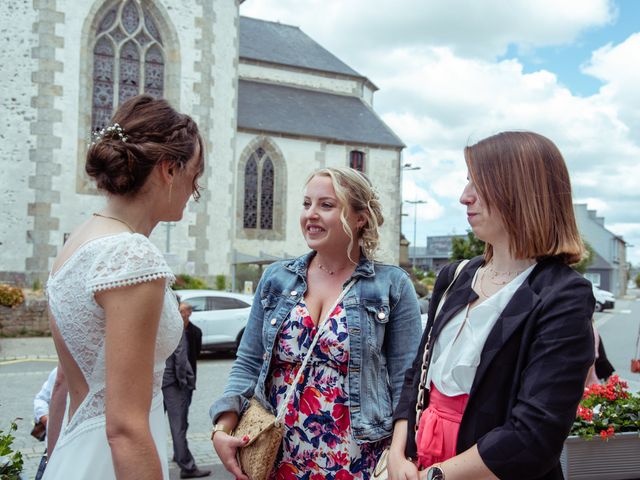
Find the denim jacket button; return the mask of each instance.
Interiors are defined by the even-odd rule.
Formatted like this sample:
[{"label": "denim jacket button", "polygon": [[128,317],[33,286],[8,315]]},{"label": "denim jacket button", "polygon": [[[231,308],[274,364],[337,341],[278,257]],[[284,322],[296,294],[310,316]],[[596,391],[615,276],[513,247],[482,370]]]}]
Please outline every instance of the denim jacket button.
[{"label": "denim jacket button", "polygon": [[297,291],[295,290],[291,291],[290,294],[291,296],[295,296],[297,295]]},{"label": "denim jacket button", "polygon": [[377,315],[380,320],[383,320],[386,316],[384,312],[379,312],[378,315]]},{"label": "denim jacket button", "polygon": [[271,318],[270,324],[273,326],[275,326],[277,322],[277,321],[274,317],[272,320]]}]

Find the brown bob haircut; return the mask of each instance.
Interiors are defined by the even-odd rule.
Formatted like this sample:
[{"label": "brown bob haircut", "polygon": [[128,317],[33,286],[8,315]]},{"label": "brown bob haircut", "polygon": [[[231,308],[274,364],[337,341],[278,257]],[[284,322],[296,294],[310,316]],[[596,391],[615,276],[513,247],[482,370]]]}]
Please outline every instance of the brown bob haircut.
[{"label": "brown bob haircut", "polygon": [[[517,258],[534,258],[538,260],[548,257],[556,257],[567,264],[579,263],[586,252],[575,221],[569,175],[564,159],[555,144],[547,138],[536,133],[511,131],[497,134],[465,148],[464,153],[470,177],[478,194],[489,211],[498,213],[502,219],[510,239],[510,253]],[[493,256],[492,245],[486,244],[485,257],[488,262]]]}]

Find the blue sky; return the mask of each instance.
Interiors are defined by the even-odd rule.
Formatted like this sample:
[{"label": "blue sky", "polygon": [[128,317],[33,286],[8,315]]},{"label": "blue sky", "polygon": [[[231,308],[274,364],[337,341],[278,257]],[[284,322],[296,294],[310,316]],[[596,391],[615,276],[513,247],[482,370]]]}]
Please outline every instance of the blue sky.
[{"label": "blue sky", "polygon": [[603,82],[581,71],[580,67],[590,59],[592,51],[608,43],[619,43],[627,39],[631,34],[640,30],[640,0],[619,0],[614,2],[616,14],[612,22],[604,26],[598,26],[586,29],[575,41],[568,44],[538,48],[533,51],[519,49],[517,45],[510,44],[507,53],[499,58],[518,58],[523,64],[527,73],[543,69],[554,72],[557,76],[560,83],[566,85],[575,95],[588,96],[597,93]]},{"label": "blue sky", "polygon": [[[482,0],[274,0],[247,0],[241,5],[240,14],[297,26],[350,66],[373,81],[380,89],[374,96],[374,109],[407,145],[402,162],[421,167],[403,175],[403,199],[427,201],[417,208],[417,246],[425,245],[427,236],[465,232],[468,227],[463,207],[457,202],[467,177],[462,152],[464,146],[503,130],[531,130],[552,138],[563,154],[570,172],[575,203],[584,203],[605,218],[605,227],[629,241],[628,259],[640,266],[640,98],[640,0]],[[413,207],[408,205],[402,231],[412,241],[414,230]]]}]

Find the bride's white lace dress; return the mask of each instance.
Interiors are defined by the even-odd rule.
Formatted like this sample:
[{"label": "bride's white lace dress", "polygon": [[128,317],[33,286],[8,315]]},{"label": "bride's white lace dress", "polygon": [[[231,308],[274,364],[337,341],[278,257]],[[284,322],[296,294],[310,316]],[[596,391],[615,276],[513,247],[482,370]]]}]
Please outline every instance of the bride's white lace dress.
[{"label": "bride's white lace dress", "polygon": [[115,475],[110,448],[107,441],[105,423],[105,313],[93,298],[96,292],[112,288],[136,284],[160,278],[166,278],[166,289],[156,342],[154,365],[153,398],[150,414],[150,427],[162,463],[164,478],[168,480],[167,445],[161,387],[165,360],[175,350],[182,335],[183,325],[175,296],[170,288],[175,278],[159,250],[142,234],[120,233],[94,239],[79,247],[61,267],[51,275],[47,283],[49,307],[57,327],[69,351],[85,378],[90,391],[69,420],[66,415],[60,436],[45,472],[44,479],[114,479]]}]

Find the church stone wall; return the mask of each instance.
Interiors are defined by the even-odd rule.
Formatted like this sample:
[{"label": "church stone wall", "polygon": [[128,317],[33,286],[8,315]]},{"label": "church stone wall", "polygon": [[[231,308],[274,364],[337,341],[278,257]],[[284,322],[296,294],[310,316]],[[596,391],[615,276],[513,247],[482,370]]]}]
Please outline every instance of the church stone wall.
[{"label": "church stone wall", "polygon": [[38,15],[31,1],[0,2],[0,38],[4,47],[0,50],[0,63],[2,71],[2,80],[0,84],[0,164],[2,172],[0,176],[0,197],[2,204],[0,211],[0,271],[8,272],[0,275],[0,280],[23,281],[24,263],[26,258],[32,254],[32,244],[27,244],[27,232],[33,230],[34,219],[29,215],[28,204],[34,203],[34,192],[29,186],[29,178],[35,174],[36,163],[30,161],[29,151],[35,147],[36,137],[31,132],[31,123],[36,117],[36,107],[32,102],[37,92],[36,84],[32,82],[32,73],[36,68],[37,61],[32,56],[32,50],[38,44],[38,33],[32,29]]},{"label": "church stone wall", "polygon": [[[238,7],[235,1],[212,2],[216,10],[212,25],[214,48],[210,70],[211,80],[207,96],[211,102],[209,134],[210,144],[207,157],[210,174],[207,184],[209,223],[205,233],[209,244],[203,253],[209,266],[209,275],[230,274],[232,234],[234,229],[233,196],[235,145],[234,140],[237,122],[237,106],[238,32],[239,18]],[[208,5],[211,0],[202,0]]]}]

